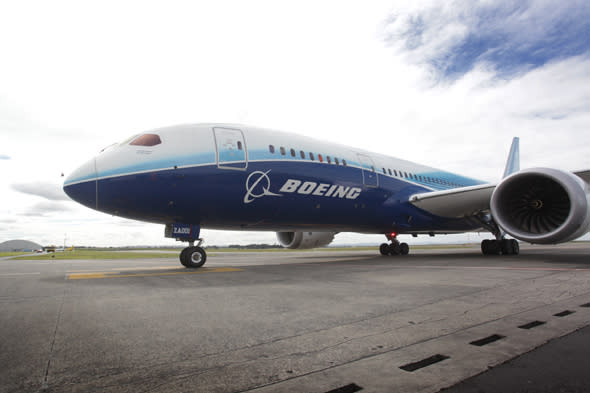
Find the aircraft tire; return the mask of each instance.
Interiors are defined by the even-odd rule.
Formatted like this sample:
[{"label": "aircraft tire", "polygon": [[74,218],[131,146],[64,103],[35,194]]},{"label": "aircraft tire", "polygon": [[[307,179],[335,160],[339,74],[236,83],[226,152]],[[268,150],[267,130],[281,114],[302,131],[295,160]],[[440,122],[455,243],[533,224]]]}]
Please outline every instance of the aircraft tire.
[{"label": "aircraft tire", "polygon": [[409,246],[406,242],[400,244],[400,254],[403,255],[407,255],[409,252]]},{"label": "aircraft tire", "polygon": [[512,254],[514,255],[518,255],[520,251],[520,249],[519,242],[515,239],[511,239],[512,249]]},{"label": "aircraft tire", "polygon": [[198,268],[202,267],[205,263],[207,258],[207,254],[203,248],[196,246],[192,247],[188,247],[181,253],[181,257],[184,257],[182,261],[181,261],[184,266],[188,268]]},{"label": "aircraft tire", "polygon": [[182,250],[179,256],[180,261],[183,266],[188,267],[185,263],[186,257],[185,255],[189,247],[187,247]]},{"label": "aircraft tire", "polygon": [[393,256],[394,255],[400,255],[400,244],[396,242],[393,242],[389,247],[389,254]]},{"label": "aircraft tire", "polygon": [[505,255],[512,255],[514,254],[513,249],[513,245],[511,239],[503,239],[500,241],[501,245],[502,254]]},{"label": "aircraft tire", "polygon": [[382,243],[379,248],[380,254],[384,256],[385,256],[389,255],[389,245],[386,243]]},{"label": "aircraft tire", "polygon": [[483,255],[488,255],[488,251],[489,245],[488,247],[489,241],[490,240],[486,239],[481,242],[481,250]]},{"label": "aircraft tire", "polygon": [[502,254],[503,248],[503,243],[502,241],[492,240],[486,239],[481,242],[481,250],[484,255],[498,255]]}]

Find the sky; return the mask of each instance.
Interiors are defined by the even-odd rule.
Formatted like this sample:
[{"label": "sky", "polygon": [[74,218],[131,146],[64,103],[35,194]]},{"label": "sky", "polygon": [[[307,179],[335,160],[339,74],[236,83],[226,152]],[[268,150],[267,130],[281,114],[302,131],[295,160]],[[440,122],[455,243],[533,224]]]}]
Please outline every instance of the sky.
[{"label": "sky", "polygon": [[[165,239],[163,226],[122,219],[94,211],[70,201],[61,188],[65,176],[107,146],[142,131],[175,124],[213,122],[238,123],[293,132],[414,161],[492,182],[500,179],[513,135],[521,138],[521,168],[544,166],[569,170],[590,169],[590,4],[587,0],[555,1],[423,1],[409,0],[276,2],[272,1],[26,1],[0,2],[0,196],[0,240],[25,239],[44,244],[67,244],[102,246],[145,245],[175,245],[173,239]],[[275,233],[202,230],[208,245],[275,243]],[[334,244],[381,243],[385,238],[376,235],[338,234]],[[486,237],[474,235],[441,238],[477,241]],[[408,238],[411,245],[421,240]]]}]

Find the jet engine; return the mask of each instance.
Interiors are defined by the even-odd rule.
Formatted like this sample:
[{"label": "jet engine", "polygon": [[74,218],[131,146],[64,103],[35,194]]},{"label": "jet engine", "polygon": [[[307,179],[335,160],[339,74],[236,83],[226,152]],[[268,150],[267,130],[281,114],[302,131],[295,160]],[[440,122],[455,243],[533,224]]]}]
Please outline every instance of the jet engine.
[{"label": "jet engine", "polygon": [[534,168],[517,172],[505,178],[496,187],[492,195],[490,205],[492,216],[498,225],[513,237],[530,243],[547,244],[554,244],[568,241],[578,238],[590,230],[590,198],[588,185],[580,178],[571,173],[555,169],[543,168]]},{"label": "jet engine", "polygon": [[293,249],[308,249],[326,246],[332,242],[336,233],[332,232],[277,232],[277,238],[282,247]]}]

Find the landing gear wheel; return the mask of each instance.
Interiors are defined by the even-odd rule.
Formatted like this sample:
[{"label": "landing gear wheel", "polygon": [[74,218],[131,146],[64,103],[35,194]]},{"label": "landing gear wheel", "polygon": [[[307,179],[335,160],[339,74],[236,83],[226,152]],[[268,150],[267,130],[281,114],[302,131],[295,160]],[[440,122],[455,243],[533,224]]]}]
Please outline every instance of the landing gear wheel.
[{"label": "landing gear wheel", "polygon": [[405,243],[401,243],[399,247],[401,256],[402,255],[407,255],[409,252],[409,246],[408,244],[404,242]]},{"label": "landing gear wheel", "polygon": [[385,256],[389,255],[389,245],[386,243],[382,243],[379,248],[381,255]]},{"label": "landing gear wheel", "polygon": [[205,250],[203,248],[196,246],[188,247],[183,250],[180,255],[181,262],[184,266],[188,268],[197,268],[201,267],[205,264],[207,257]]},{"label": "landing gear wheel", "polygon": [[513,239],[502,239],[501,243],[502,247],[502,254],[505,255],[518,255],[519,253],[519,244],[517,240]]},{"label": "landing gear wheel", "polygon": [[514,255],[518,255],[520,250],[519,244],[517,240],[513,239],[511,239],[512,247],[512,254]]},{"label": "landing gear wheel", "polygon": [[401,253],[400,244],[397,242],[393,242],[389,247],[389,251],[390,255],[400,255]]},{"label": "landing gear wheel", "polygon": [[502,252],[502,242],[500,241],[494,240],[490,240],[486,239],[481,242],[481,250],[484,255],[500,255]]},{"label": "landing gear wheel", "polygon": [[190,267],[185,264],[186,263],[185,261],[187,260],[186,253],[189,249],[191,247],[187,247],[182,250],[179,256],[180,261],[183,266],[188,267]]}]

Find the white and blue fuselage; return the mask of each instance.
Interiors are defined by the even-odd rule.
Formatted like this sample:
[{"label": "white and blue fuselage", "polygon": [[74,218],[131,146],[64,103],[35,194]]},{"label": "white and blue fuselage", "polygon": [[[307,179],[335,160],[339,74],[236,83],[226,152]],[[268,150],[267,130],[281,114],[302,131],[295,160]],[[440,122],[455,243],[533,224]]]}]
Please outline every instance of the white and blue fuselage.
[{"label": "white and blue fuselage", "polygon": [[418,208],[408,201],[411,195],[484,184],[477,180],[406,161],[354,148],[288,133],[236,125],[218,124],[199,124],[169,127],[153,130],[107,148],[68,177],[63,188],[71,198],[91,208],[113,215],[150,222],[167,224],[182,223],[197,225],[202,228],[274,231],[358,232],[367,233],[445,233],[471,231],[481,227],[479,222],[469,218],[441,217]]}]

